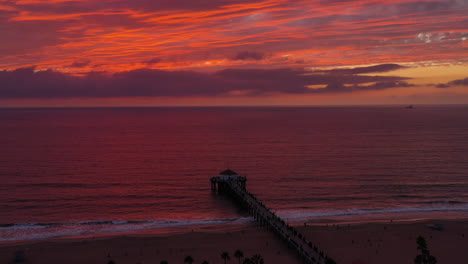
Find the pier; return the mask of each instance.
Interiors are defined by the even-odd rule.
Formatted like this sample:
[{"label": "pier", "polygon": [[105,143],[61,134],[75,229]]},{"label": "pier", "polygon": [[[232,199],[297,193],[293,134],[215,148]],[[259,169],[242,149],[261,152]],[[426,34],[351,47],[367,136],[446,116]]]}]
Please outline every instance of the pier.
[{"label": "pier", "polygon": [[219,177],[213,177],[210,179],[211,185],[211,190],[228,196],[241,206],[246,209],[249,213],[258,223],[274,233],[292,249],[296,251],[303,261],[308,264],[337,264],[334,260],[329,257],[315,245],[293,227],[288,225],[287,223],[273,212],[261,201],[248,191],[246,187],[247,178],[239,175],[233,171],[228,169],[220,173]]}]

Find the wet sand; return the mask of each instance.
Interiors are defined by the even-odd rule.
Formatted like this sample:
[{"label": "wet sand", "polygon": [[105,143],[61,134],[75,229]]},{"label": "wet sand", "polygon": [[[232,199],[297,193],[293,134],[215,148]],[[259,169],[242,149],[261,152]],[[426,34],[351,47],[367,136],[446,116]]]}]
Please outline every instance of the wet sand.
[{"label": "wet sand", "polygon": [[[76,264],[74,263],[105,264],[112,260],[117,264],[156,263],[166,259],[169,263],[184,263],[185,256],[191,255],[197,264],[206,260],[210,263],[224,263],[220,256],[225,250],[231,257],[230,263],[239,263],[233,255],[235,250],[240,249],[248,257],[258,253],[263,256],[266,264],[278,263],[301,263],[293,251],[288,249],[276,236],[261,227],[253,226],[238,231],[208,232],[198,231],[180,234],[163,235],[159,234],[133,235],[106,237],[63,239],[54,239],[43,241],[8,243],[0,244],[0,263],[13,263],[15,252],[24,251],[25,263],[50,264],[59,263]],[[340,264],[381,264],[412,263],[417,253],[416,237],[420,235],[425,237],[431,254],[435,256],[440,264],[462,263],[468,259],[468,220],[445,221],[434,221],[395,223],[395,222],[332,226],[301,226],[296,228]],[[440,231],[428,228],[427,224],[442,223],[444,228]]]}]

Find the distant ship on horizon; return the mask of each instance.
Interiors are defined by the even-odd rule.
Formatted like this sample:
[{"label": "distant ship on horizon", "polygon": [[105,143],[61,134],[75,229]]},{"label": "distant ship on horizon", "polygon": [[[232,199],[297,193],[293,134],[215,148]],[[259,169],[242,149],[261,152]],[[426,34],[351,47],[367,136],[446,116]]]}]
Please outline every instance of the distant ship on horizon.
[{"label": "distant ship on horizon", "polygon": [[407,109],[413,109],[413,105],[409,105],[409,106],[404,107]]}]

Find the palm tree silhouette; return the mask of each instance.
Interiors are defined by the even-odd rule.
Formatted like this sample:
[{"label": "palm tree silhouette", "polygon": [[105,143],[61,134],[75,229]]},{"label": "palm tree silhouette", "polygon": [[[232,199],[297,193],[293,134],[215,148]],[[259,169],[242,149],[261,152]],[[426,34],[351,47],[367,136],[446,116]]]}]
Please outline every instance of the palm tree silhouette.
[{"label": "palm tree silhouette", "polygon": [[239,263],[240,264],[241,262],[241,258],[245,257],[244,256],[243,252],[241,250],[237,249],[234,254],[234,256],[238,259]]},{"label": "palm tree silhouette", "polygon": [[230,258],[230,257],[228,252],[224,252],[221,254],[221,258],[225,261],[223,262],[226,264],[226,261],[231,259]]},{"label": "palm tree silhouette", "polygon": [[184,263],[192,264],[194,261],[194,259],[190,256],[186,256],[184,260]]},{"label": "palm tree silhouette", "polygon": [[430,254],[430,253],[427,247],[427,244],[425,240],[422,236],[419,236],[416,241],[418,246],[417,249],[421,251],[421,254],[417,255],[414,260],[414,263],[417,264],[436,264],[437,262],[436,258]]},{"label": "palm tree silhouette", "polygon": [[253,264],[264,264],[264,260],[262,256],[258,254],[257,254],[253,256],[252,257],[251,259]]},{"label": "palm tree silhouette", "polygon": [[206,260],[205,260],[200,264],[208,264],[210,263]]},{"label": "palm tree silhouette", "polygon": [[164,260],[163,260],[159,263],[162,264],[168,264],[168,261]]},{"label": "palm tree silhouette", "polygon": [[245,258],[243,262],[243,264],[253,264],[252,260],[249,258]]}]

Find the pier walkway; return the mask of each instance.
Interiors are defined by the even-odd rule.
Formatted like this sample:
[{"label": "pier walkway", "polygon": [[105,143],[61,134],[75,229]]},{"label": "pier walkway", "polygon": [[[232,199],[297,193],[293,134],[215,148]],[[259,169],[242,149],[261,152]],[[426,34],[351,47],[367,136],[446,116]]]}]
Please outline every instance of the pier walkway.
[{"label": "pier walkway", "polygon": [[218,192],[227,195],[233,199],[248,211],[256,220],[260,224],[273,232],[277,235],[291,248],[295,250],[304,261],[305,263],[316,264],[335,264],[336,262],[329,257],[315,245],[309,241],[299,232],[295,228],[290,226],[282,219],[273,212],[262,202],[258,199],[246,189],[246,179],[247,178],[235,175],[238,177],[227,177],[223,179],[222,177],[215,177],[211,178],[212,190],[215,191],[218,186]]}]

